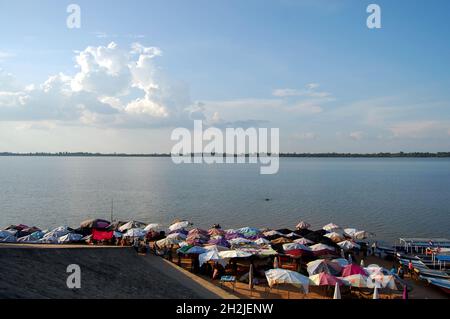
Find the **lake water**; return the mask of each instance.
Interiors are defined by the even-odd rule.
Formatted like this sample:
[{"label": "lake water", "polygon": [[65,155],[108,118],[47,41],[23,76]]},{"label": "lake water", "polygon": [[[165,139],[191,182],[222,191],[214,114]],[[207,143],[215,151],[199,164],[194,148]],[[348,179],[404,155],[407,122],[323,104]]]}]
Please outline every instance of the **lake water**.
[{"label": "lake water", "polygon": [[450,159],[435,159],[281,158],[279,174],[273,175],[259,175],[259,166],[246,164],[220,165],[193,164],[175,165],[170,158],[128,158],[0,157],[0,227],[21,223],[48,228],[61,225],[78,226],[80,221],[92,217],[109,219],[112,199],[114,200],[114,217],[123,220],[133,219],[168,224],[176,217],[189,219],[198,227],[208,227],[214,223],[220,223],[224,228],[250,225],[258,227],[284,227],[293,228],[299,220],[306,220],[317,229],[330,222],[344,226],[351,226],[375,233],[377,238],[394,241],[403,236],[416,237],[450,237]]}]

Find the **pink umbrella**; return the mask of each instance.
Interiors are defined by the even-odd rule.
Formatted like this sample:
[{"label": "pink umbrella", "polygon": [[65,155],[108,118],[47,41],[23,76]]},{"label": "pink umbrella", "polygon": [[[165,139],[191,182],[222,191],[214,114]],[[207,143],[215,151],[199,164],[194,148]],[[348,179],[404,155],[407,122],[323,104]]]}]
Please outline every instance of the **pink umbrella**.
[{"label": "pink umbrella", "polygon": [[364,269],[360,266],[356,264],[349,264],[343,268],[342,275],[342,277],[347,277],[353,275],[359,274],[364,276],[368,276],[368,275]]},{"label": "pink umbrella", "polygon": [[334,276],[325,272],[320,273],[309,277],[312,282],[316,285],[321,286],[335,286],[337,282],[338,285],[343,285],[343,282]]}]

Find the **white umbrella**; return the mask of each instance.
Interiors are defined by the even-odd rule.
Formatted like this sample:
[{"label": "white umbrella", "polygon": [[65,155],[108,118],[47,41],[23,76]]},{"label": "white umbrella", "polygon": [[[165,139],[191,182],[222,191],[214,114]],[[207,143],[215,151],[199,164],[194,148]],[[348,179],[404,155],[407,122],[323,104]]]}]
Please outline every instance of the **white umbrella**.
[{"label": "white umbrella", "polygon": [[133,229],[128,229],[128,231],[122,236],[125,237],[144,237],[146,235],[146,231],[142,230],[144,229],[136,228],[131,228]]},{"label": "white umbrella", "polygon": [[236,238],[228,240],[228,242],[232,245],[236,245],[255,244],[255,242],[249,239],[239,237],[237,238]]},{"label": "white umbrella", "polygon": [[214,250],[210,250],[206,252],[201,254],[198,256],[199,260],[199,263],[200,267],[205,263],[209,261],[213,261],[217,262],[223,266],[226,266],[227,262],[226,260],[220,257],[218,251]]},{"label": "white umbrella", "polygon": [[339,264],[326,259],[318,259],[307,263],[307,269],[308,273],[310,276],[323,272],[325,272],[329,274],[335,275],[339,274],[342,268]]},{"label": "white umbrella", "polygon": [[222,251],[218,253],[220,257],[224,259],[227,258],[246,258],[252,256],[252,254],[250,253],[239,250],[228,250],[226,251]]},{"label": "white umbrella", "polygon": [[308,293],[309,289],[309,285],[310,281],[309,278],[296,272],[284,269],[272,269],[265,272],[265,273],[269,287],[271,287],[276,284],[291,284],[303,288],[304,292]]},{"label": "white umbrella", "polygon": [[344,241],[338,242],[337,245],[341,248],[345,250],[348,250],[356,248],[360,248],[360,245],[352,241],[346,240]]},{"label": "white umbrella", "polygon": [[341,229],[341,227],[333,223],[330,223],[328,224],[324,226],[323,225],[323,229],[330,232],[335,230],[337,229]]},{"label": "white umbrella", "polygon": [[285,236],[283,234],[275,230],[270,230],[265,232],[264,231],[263,236],[268,237],[277,235],[281,236]]},{"label": "white umbrella", "polygon": [[124,232],[130,229],[136,228],[140,228],[145,226],[145,223],[143,223],[138,221],[134,221],[132,220],[119,227],[118,229],[120,232]]},{"label": "white umbrella", "polygon": [[373,299],[379,299],[379,295],[378,288],[379,287],[375,286],[373,294]]},{"label": "white umbrella", "polygon": [[257,243],[255,244],[261,245],[265,245],[270,244],[270,241],[264,238],[259,238],[253,242]]},{"label": "white umbrella", "polygon": [[297,243],[285,243],[287,244],[283,244],[283,250],[287,251],[297,249],[299,249],[307,251],[311,251],[311,248],[307,246]]},{"label": "white umbrella", "polygon": [[293,242],[305,245],[313,244],[314,242],[306,238],[298,238],[300,239],[295,239]]},{"label": "white umbrella", "polygon": [[339,284],[337,281],[335,284],[335,288],[334,292],[333,299],[341,299],[341,295],[340,291]]},{"label": "white umbrella", "polygon": [[324,235],[324,236],[329,238],[335,242],[337,242],[341,241],[345,239],[344,236],[337,232],[333,231],[333,232],[328,233]]},{"label": "white umbrella", "polygon": [[161,248],[166,247],[170,247],[172,245],[178,245],[181,241],[177,239],[173,238],[166,238],[156,241],[156,245]]},{"label": "white umbrella", "polygon": [[396,285],[394,276],[393,275],[373,274],[374,275],[370,275],[367,281],[367,284],[368,288],[372,288],[376,287],[381,288],[388,288],[392,290],[398,290]]},{"label": "white umbrella", "polygon": [[167,234],[166,238],[171,238],[179,240],[184,240],[188,237],[185,234],[181,233],[173,233],[168,235]]},{"label": "white umbrella", "polygon": [[304,221],[300,221],[296,226],[296,228],[300,230],[301,229],[307,229],[311,227],[312,226],[308,223]]},{"label": "white umbrella", "polygon": [[177,222],[173,224],[169,227],[169,231],[173,231],[182,229],[188,227],[190,225],[189,221],[180,221],[182,222]]},{"label": "white umbrella", "polygon": [[349,286],[360,288],[366,288],[367,286],[367,277],[364,276],[360,274],[355,274],[350,276],[344,277],[339,277],[343,283]]},{"label": "white umbrella", "polygon": [[316,244],[311,246],[310,247],[312,251],[317,251],[326,250],[335,251],[335,248],[324,244],[318,243],[320,244]]},{"label": "white umbrella", "polygon": [[161,225],[157,223],[150,223],[152,224],[148,224],[144,229],[146,231],[155,230],[155,231],[160,229],[161,227]]}]

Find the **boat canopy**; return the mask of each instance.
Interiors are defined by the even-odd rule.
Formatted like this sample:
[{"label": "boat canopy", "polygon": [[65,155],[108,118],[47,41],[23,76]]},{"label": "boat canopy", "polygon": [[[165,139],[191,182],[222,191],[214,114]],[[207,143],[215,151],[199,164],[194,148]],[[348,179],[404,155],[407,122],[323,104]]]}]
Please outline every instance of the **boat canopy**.
[{"label": "boat canopy", "polygon": [[404,247],[441,247],[450,248],[450,240],[446,238],[400,238],[400,243],[404,245],[406,246]]}]

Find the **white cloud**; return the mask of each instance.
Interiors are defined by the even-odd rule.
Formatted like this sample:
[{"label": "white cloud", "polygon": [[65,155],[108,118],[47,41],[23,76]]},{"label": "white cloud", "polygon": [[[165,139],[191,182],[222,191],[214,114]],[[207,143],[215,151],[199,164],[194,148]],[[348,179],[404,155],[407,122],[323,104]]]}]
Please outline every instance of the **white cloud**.
[{"label": "white cloud", "polygon": [[163,77],[154,65],[154,59],[163,54],[158,47],[146,47],[139,43],[133,43],[130,49],[124,50],[113,42],[106,46],[89,46],[84,50],[75,52],[76,72],[72,75],[60,73],[49,77],[46,81],[39,85],[30,85],[19,87],[12,87],[12,75],[0,70],[0,119],[13,121],[38,121],[51,120],[66,121],[86,125],[118,125],[130,127],[137,125],[141,127],[147,125],[162,125],[155,122],[156,119],[165,119],[164,125],[170,125],[184,118],[188,120],[189,114],[183,111],[190,103],[187,90],[182,86]]},{"label": "white cloud", "polygon": [[444,121],[428,120],[424,120],[422,121],[412,121],[396,123],[390,127],[390,130],[395,137],[400,138],[421,138],[434,136],[445,135],[445,132],[449,133],[450,123]]},{"label": "white cloud", "polygon": [[323,91],[317,91],[317,90],[320,86],[319,84],[315,83],[309,83],[302,89],[283,88],[274,90],[272,93],[273,96],[285,98],[286,97],[299,97],[320,98],[324,98],[329,97],[332,95],[330,93]]}]

